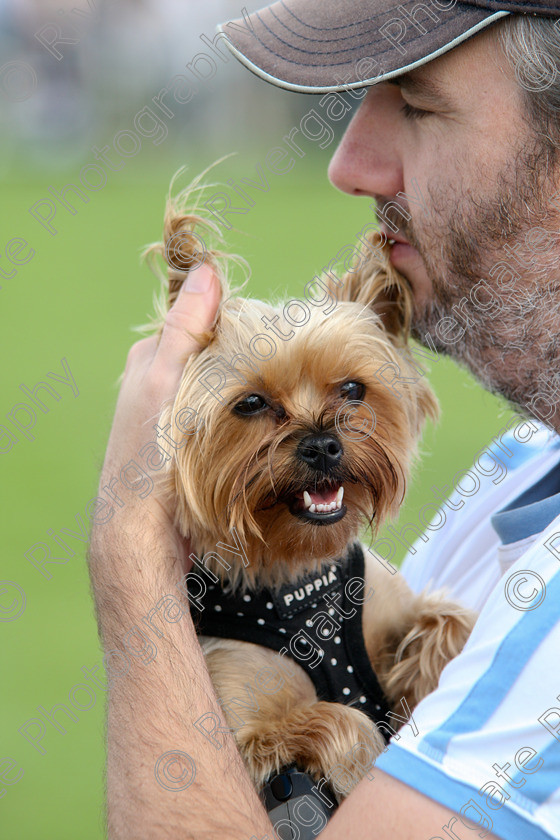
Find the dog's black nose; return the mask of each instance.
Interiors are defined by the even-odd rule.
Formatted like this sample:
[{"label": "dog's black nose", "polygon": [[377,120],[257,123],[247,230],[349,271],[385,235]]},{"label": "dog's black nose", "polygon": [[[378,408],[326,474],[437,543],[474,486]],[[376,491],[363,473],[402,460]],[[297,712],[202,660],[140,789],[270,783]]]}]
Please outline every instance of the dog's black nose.
[{"label": "dog's black nose", "polygon": [[315,434],[306,436],[299,444],[297,450],[298,457],[314,469],[326,473],[333,469],[339,462],[343,453],[343,449],[339,440],[334,436],[330,434]]}]

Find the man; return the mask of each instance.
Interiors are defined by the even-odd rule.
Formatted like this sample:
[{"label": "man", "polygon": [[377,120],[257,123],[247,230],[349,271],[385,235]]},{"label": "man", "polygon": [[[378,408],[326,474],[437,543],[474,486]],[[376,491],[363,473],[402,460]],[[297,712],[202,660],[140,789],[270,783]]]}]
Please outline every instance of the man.
[{"label": "man", "polygon": [[[456,492],[444,503],[445,528],[420,539],[405,571],[414,586],[449,584],[456,595],[482,612],[466,649],[445,671],[438,689],[425,700],[373,769],[338,810],[319,836],[408,840],[483,837],[534,839],[560,838],[560,677],[557,664],[560,645],[560,488],[558,439],[536,424],[539,419],[558,432],[560,266],[558,125],[560,39],[555,24],[560,2],[406,2],[395,8],[385,0],[286,0],[250,17],[248,35],[232,34],[232,47],[242,62],[268,80],[294,90],[368,90],[330,166],[330,177],[339,189],[376,199],[384,229],[395,239],[392,261],[412,284],[415,300],[414,331],[420,337],[465,363],[490,388],[513,402],[528,418],[499,443],[507,478],[485,468],[491,478],[475,493],[459,481]],[[174,531],[169,511],[151,495],[142,502],[132,493],[115,516],[92,531],[91,572],[102,639],[111,659],[108,711],[108,817],[110,838],[272,839],[270,822],[252,788],[230,734],[223,730],[210,739],[194,723],[210,712],[222,720],[189,614],[168,625],[150,667],[116,668],[123,638],[137,629],[161,597],[172,591],[188,563],[188,548]],[[193,271],[167,319],[160,343],[154,337],[135,344],[129,354],[102,475],[102,486],[146,443],[161,404],[174,395],[186,357],[196,348],[186,332],[210,325],[219,299],[215,279],[208,266]]]}]

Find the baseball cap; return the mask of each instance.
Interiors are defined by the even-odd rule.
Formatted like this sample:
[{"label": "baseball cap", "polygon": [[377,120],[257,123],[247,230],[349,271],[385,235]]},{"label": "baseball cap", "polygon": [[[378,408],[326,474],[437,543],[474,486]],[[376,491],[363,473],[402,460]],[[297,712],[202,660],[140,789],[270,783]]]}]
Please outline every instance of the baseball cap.
[{"label": "baseball cap", "polygon": [[560,17],[560,0],[527,0],[523,2],[500,2],[496,0],[402,0],[401,4],[393,0],[281,0],[242,18],[220,25],[217,30],[226,36],[228,46],[238,60],[263,79],[285,89],[307,93],[321,93],[365,87],[412,70],[440,56],[508,14]]}]

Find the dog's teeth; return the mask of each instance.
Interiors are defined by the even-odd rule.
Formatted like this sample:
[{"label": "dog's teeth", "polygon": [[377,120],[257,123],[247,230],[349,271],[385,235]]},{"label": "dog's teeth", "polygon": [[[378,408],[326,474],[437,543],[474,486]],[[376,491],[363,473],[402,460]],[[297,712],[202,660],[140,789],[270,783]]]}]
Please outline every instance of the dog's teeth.
[{"label": "dog's teeth", "polygon": [[336,499],[334,503],[335,509],[341,509],[342,505],[342,499],[344,494],[344,490],[343,486],[340,486],[337,492]]},{"label": "dog's teeth", "polygon": [[340,509],[344,490],[341,486],[337,492],[335,500],[327,503],[318,503],[316,504],[312,502],[312,498],[307,490],[303,490],[303,497],[304,509],[312,513],[329,513]]}]

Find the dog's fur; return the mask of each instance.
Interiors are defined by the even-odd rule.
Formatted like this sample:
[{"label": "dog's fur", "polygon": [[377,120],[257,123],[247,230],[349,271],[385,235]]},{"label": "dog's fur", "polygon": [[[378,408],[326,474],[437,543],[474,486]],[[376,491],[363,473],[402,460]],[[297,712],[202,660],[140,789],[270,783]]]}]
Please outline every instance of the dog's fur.
[{"label": "dog's fur", "polygon": [[[269,361],[237,365],[244,380],[229,375],[221,403],[204,388],[198,379],[215,364],[218,356],[229,361],[239,353],[250,357],[248,342],[263,329],[262,315],[282,317],[282,307],[230,295],[220,252],[208,250],[205,260],[215,268],[222,282],[222,301],[213,329],[197,337],[201,350],[188,358],[175,402],[165,407],[159,422],[164,427],[185,406],[196,410],[201,426],[169,459],[162,489],[174,502],[176,525],[199,557],[215,549],[217,542],[230,542],[233,527],[243,542],[250,565],[239,564],[228,571],[210,559],[206,565],[223,581],[241,591],[280,586],[345,555],[365,519],[375,529],[399,511],[423,422],[437,416],[437,402],[406,346],[412,299],[406,283],[393,269],[379,234],[373,234],[370,241],[382,258],[366,247],[341,282],[325,275],[323,281],[339,299],[335,310],[327,316],[313,306],[310,320],[287,342],[276,338],[277,352]],[[368,657],[389,702],[396,709],[403,698],[411,708],[436,687],[444,665],[460,652],[472,628],[473,615],[440,593],[413,595],[401,575],[392,575],[370,555],[366,554],[366,585],[376,593],[364,604],[363,631]],[[259,696],[258,710],[243,713],[244,725],[236,731],[237,743],[258,789],[273,772],[293,763],[318,778],[334,765],[343,765],[355,780],[364,774],[364,759],[353,749],[368,731],[370,755],[377,755],[386,745],[368,717],[357,708],[318,700],[311,678],[294,660],[283,661],[282,673],[292,675],[275,694]],[[255,643],[200,637],[211,676],[221,702],[244,695],[245,689],[267,665],[278,671],[278,654]],[[184,210],[193,200],[197,185],[167,204],[163,244],[150,247],[150,254],[166,255],[169,268],[167,306],[173,303],[200,247],[191,232],[218,233],[212,223]],[[299,458],[297,446],[306,435],[329,432],[337,437],[335,417],[345,407],[339,386],[349,381],[362,383],[366,390],[351,417],[357,429],[377,418],[373,433],[339,437],[343,447],[342,460],[330,474],[319,474]],[[318,525],[294,515],[305,488],[317,488],[317,483],[343,484],[346,514],[332,525]],[[233,407],[250,394],[263,396],[270,408],[251,416],[240,416]],[[402,377],[397,394],[375,375],[385,365],[397,365]],[[338,799],[348,794],[348,786],[332,781]],[[160,306],[160,328],[165,306]],[[225,710],[228,726],[234,722]]]}]

